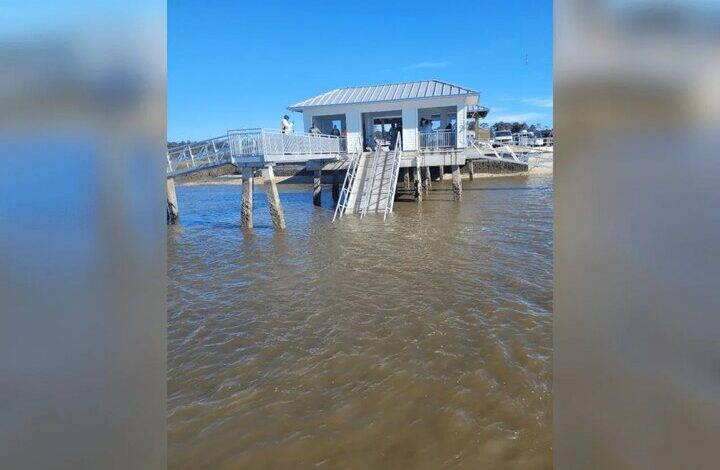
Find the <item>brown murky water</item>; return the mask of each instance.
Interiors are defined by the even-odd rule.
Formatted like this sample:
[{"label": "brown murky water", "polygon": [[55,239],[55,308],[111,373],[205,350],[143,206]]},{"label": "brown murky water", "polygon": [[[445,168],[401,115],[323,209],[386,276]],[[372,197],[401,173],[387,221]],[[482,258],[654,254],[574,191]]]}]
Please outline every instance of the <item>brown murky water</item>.
[{"label": "brown murky water", "polygon": [[437,184],[423,203],[399,202],[386,223],[381,216],[349,216],[333,226],[330,191],[323,191],[323,209],[312,206],[310,186],[280,186],[288,227],[287,233],[276,233],[271,226],[263,193],[256,193],[256,227],[250,235],[238,229],[240,186],[178,186],[182,225],[168,228],[168,459],[170,468],[291,468],[393,469],[480,468],[551,468],[552,242],[552,179],[545,177],[505,177],[464,183],[463,203],[453,202],[450,187]]}]

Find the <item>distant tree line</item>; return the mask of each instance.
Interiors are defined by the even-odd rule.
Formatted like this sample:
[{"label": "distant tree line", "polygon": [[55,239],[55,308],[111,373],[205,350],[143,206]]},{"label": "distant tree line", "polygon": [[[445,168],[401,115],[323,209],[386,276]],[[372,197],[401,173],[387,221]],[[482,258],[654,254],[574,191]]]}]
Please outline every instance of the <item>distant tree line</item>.
[{"label": "distant tree line", "polygon": [[178,141],[180,142],[168,141],[167,143],[167,147],[168,149],[184,145],[194,145],[196,141],[185,140],[187,141]]},{"label": "distant tree line", "polygon": [[507,122],[501,121],[494,124],[489,127],[494,131],[505,130],[509,130],[513,133],[524,131],[534,132],[546,128],[539,123],[530,125],[524,122],[523,123],[517,122]]}]

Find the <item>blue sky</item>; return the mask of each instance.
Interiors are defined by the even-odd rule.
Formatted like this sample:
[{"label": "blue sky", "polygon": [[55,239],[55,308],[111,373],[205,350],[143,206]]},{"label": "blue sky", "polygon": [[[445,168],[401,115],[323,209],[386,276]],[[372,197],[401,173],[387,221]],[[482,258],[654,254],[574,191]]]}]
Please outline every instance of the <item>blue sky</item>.
[{"label": "blue sky", "polygon": [[[492,109],[487,121],[508,120],[552,125],[553,62],[552,0],[485,2],[392,1],[334,2],[297,1],[291,2],[270,1],[168,0],[168,140],[202,139],[222,135],[230,128],[277,127],[288,105],[334,88],[427,79],[438,79],[481,91],[480,103]],[[302,122],[301,114],[290,113],[295,122]]]}]

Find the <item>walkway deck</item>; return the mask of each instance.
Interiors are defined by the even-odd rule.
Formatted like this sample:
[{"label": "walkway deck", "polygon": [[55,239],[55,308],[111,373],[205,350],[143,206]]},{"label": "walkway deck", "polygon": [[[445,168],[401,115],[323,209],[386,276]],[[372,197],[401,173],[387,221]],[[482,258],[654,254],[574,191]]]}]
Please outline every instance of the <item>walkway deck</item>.
[{"label": "walkway deck", "polygon": [[[258,168],[279,163],[305,163],[317,161],[321,169],[327,170],[329,165],[334,169],[345,169],[349,160],[347,141],[344,137],[303,133],[283,134],[279,131],[267,129],[229,130],[227,135],[169,149],[167,153],[167,178],[228,164]],[[464,165],[467,161],[484,160],[512,163],[528,167],[527,154],[513,152],[508,146],[496,148],[485,142],[468,142],[468,148],[451,148],[440,146],[422,148],[418,151],[405,151],[400,164],[401,168],[416,167],[418,158],[423,166],[451,165],[455,164]]]}]

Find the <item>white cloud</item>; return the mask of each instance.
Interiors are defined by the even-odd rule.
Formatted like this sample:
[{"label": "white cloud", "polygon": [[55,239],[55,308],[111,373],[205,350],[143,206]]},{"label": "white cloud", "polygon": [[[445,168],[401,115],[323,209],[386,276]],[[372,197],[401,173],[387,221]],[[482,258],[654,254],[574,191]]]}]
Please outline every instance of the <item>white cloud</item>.
[{"label": "white cloud", "polygon": [[406,71],[421,69],[436,68],[443,68],[448,66],[450,62],[418,62],[401,68],[401,70]]},{"label": "white cloud", "polygon": [[542,113],[528,112],[530,113],[505,114],[501,115],[493,115],[491,114],[488,116],[489,120],[496,122],[504,121],[505,122],[521,122],[532,123],[546,119],[549,115]]},{"label": "white cloud", "polygon": [[553,98],[551,97],[549,98],[531,98],[521,99],[520,102],[533,106],[540,107],[549,108],[553,108]]},{"label": "white cloud", "polygon": [[422,69],[431,69],[444,68],[450,65],[450,62],[418,62],[416,63],[401,67],[397,69],[383,69],[382,72],[405,72]]}]

